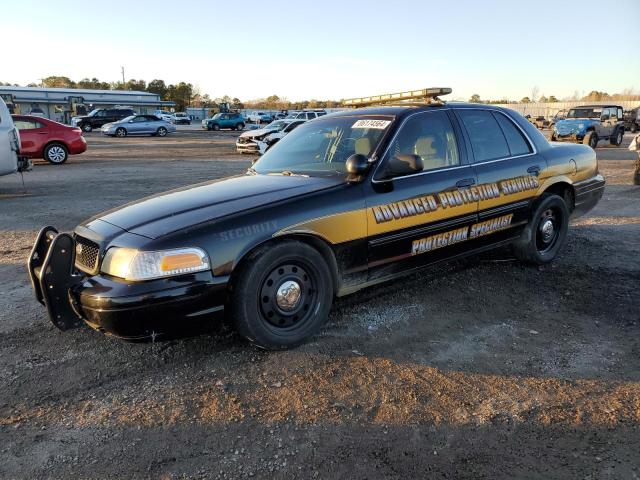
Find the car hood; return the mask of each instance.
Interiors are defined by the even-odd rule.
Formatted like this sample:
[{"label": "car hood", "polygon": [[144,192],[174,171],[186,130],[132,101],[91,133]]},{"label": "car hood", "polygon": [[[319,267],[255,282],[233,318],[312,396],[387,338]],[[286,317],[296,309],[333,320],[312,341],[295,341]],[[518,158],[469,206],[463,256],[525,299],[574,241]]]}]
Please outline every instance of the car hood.
[{"label": "car hood", "polygon": [[245,174],[225,179],[193,185],[145,198],[95,216],[83,223],[84,227],[91,228],[91,222],[101,220],[129,232],[153,239],[198,224],[215,221],[223,217],[246,210],[309,193],[334,187],[345,183],[344,177],[326,178],[299,176]]},{"label": "car hood", "polygon": [[249,130],[244,132],[239,136],[244,137],[257,137],[265,135],[269,133],[272,133],[276,131],[272,129],[262,128],[261,129]]},{"label": "car hood", "polygon": [[596,121],[589,119],[565,119],[557,122],[557,125],[563,125],[569,127],[576,127],[580,125],[581,124],[586,125],[590,125],[596,123]]},{"label": "car hood", "polygon": [[562,135],[564,135],[584,130],[595,123],[593,120],[585,119],[567,119],[556,122],[556,130]]}]

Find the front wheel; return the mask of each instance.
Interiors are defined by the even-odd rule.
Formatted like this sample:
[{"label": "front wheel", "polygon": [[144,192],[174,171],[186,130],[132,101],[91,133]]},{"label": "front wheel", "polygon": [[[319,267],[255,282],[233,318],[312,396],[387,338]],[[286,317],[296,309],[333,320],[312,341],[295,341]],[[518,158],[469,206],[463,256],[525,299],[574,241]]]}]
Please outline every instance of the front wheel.
[{"label": "front wheel", "polygon": [[235,127],[236,130],[241,131],[244,129],[245,125],[242,123],[238,123]]},{"label": "front wheel", "polygon": [[159,127],[156,132],[157,136],[163,137],[167,135],[167,129],[164,127]]},{"label": "front wheel", "polygon": [[86,123],[81,126],[82,131],[88,133],[92,131],[92,127],[91,124]]},{"label": "front wheel", "polygon": [[44,151],[44,158],[52,164],[57,165],[64,163],[68,157],[68,153],[66,148],[62,144],[54,143],[47,146]]},{"label": "front wheel", "polygon": [[212,127],[213,130],[215,131],[219,131],[220,129],[220,125],[216,124],[215,123]]},{"label": "front wheel", "polygon": [[593,149],[595,150],[597,146],[598,142],[598,137],[595,131],[589,131],[585,136],[583,140],[583,143],[588,145]]},{"label": "front wheel", "polygon": [[523,231],[520,238],[513,245],[514,255],[521,260],[538,265],[542,265],[553,261],[564,244],[567,236],[570,212],[563,198],[554,194],[543,194],[542,199],[537,206],[530,222]]},{"label": "front wheel", "polygon": [[243,262],[232,285],[230,300],[230,308],[233,320],[239,333],[256,345],[268,349],[284,349],[297,346],[320,329],[327,319],[334,293],[332,275],[326,262],[319,252],[307,244],[296,241],[285,241],[263,247],[254,252]]},{"label": "front wheel", "polygon": [[126,136],[127,134],[126,128],[120,127],[116,129],[115,134],[117,137],[122,138]]}]

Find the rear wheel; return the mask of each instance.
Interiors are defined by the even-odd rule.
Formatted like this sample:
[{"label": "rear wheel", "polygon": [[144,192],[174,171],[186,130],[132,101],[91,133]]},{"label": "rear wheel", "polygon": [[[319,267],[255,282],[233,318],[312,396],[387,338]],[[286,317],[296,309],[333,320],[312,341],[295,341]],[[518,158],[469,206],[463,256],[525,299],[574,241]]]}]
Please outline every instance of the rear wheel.
[{"label": "rear wheel", "polygon": [[126,128],[120,127],[116,129],[115,134],[118,137],[122,138],[126,136],[127,134]]},{"label": "rear wheel", "polygon": [[315,333],[326,321],[333,298],[333,283],[330,270],[321,254],[312,247],[297,241],[286,241],[269,245],[254,252],[242,265],[233,284],[230,303],[233,320],[240,334],[256,345],[269,349],[283,349],[296,346]]},{"label": "rear wheel", "polygon": [[610,138],[610,144],[617,146],[619,146],[622,144],[624,133],[624,128],[618,128]]},{"label": "rear wheel", "polygon": [[554,194],[544,194],[534,213],[530,222],[523,231],[521,236],[513,245],[514,254],[521,260],[540,265],[551,262],[557,255],[566,240],[570,212],[563,198]]},{"label": "rear wheel", "polygon": [[47,146],[44,150],[43,154],[44,158],[52,164],[58,165],[67,161],[68,155],[67,148],[63,145],[58,143],[54,143]]},{"label": "rear wheel", "polygon": [[156,132],[157,136],[163,137],[167,135],[167,129],[164,127],[159,127]]},{"label": "rear wheel", "polygon": [[595,131],[589,131],[585,136],[583,140],[583,143],[588,145],[593,149],[595,150],[597,146],[598,142],[598,137]]}]

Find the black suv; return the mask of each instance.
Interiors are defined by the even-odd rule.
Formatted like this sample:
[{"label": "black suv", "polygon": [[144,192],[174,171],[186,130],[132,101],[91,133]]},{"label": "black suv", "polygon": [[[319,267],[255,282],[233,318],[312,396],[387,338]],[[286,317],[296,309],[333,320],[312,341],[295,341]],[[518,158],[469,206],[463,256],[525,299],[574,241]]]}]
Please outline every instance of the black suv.
[{"label": "black suv", "polygon": [[92,111],[89,115],[73,117],[72,120],[72,125],[80,128],[85,132],[90,132],[95,128],[99,128],[108,123],[114,122],[136,114],[134,110],[130,108],[110,108],[108,109],[97,109]]}]

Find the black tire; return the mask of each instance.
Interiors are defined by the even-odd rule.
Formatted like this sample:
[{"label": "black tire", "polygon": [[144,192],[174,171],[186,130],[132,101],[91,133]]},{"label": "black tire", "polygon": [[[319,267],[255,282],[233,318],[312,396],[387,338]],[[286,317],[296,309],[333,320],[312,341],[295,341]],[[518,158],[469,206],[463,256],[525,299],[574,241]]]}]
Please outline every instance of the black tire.
[{"label": "black tire", "polygon": [[212,128],[215,131],[219,131],[220,129],[220,125],[218,124],[214,124],[213,123]]},{"label": "black tire", "polygon": [[523,231],[520,237],[513,245],[514,254],[520,260],[539,265],[546,264],[554,260],[565,242],[568,230],[570,212],[564,199],[556,194],[543,194],[536,207],[530,222]]},{"label": "black tire", "polygon": [[65,163],[68,158],[68,151],[66,147],[62,144],[58,143],[53,143],[46,146],[43,152],[43,157],[50,163],[55,165],[59,165]]},{"label": "black tire", "polygon": [[551,134],[550,141],[556,141],[557,139],[556,134],[555,136],[555,132]]},{"label": "black tire", "polygon": [[[256,250],[243,262],[233,280],[230,298],[230,312],[238,332],[248,340],[260,347],[267,349],[285,349],[299,345],[319,330],[326,321],[334,295],[332,275],[323,257],[318,251],[306,244],[296,241],[282,241]],[[284,296],[288,289],[292,298]],[[285,306],[288,300],[292,305]]]},{"label": "black tire", "polygon": [[589,145],[591,148],[595,150],[597,146],[599,140],[596,132],[594,131],[589,131],[585,136],[583,140],[583,144]]},{"label": "black tire", "polygon": [[116,137],[122,138],[126,137],[127,133],[126,129],[122,127],[120,127],[116,129],[115,134]]},{"label": "black tire", "polygon": [[160,137],[165,137],[167,134],[167,129],[164,127],[159,127],[156,132],[156,135]]},{"label": "black tire", "polygon": [[82,123],[80,127],[82,131],[88,133],[92,131],[92,127],[91,124],[85,123],[83,125]]},{"label": "black tire", "polygon": [[623,127],[621,128],[617,128],[614,132],[614,133],[610,138],[610,143],[611,145],[620,146],[622,143],[624,135],[624,129]]},{"label": "black tire", "polygon": [[245,125],[242,123],[238,123],[235,127],[236,130],[238,131],[242,131],[244,129]]}]

